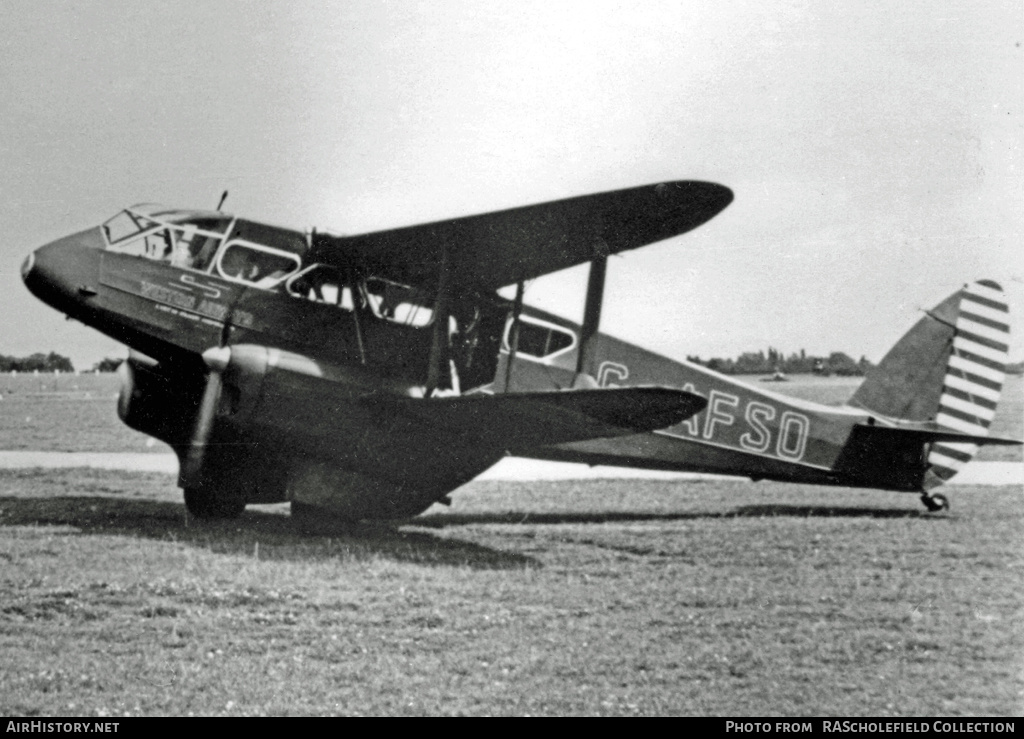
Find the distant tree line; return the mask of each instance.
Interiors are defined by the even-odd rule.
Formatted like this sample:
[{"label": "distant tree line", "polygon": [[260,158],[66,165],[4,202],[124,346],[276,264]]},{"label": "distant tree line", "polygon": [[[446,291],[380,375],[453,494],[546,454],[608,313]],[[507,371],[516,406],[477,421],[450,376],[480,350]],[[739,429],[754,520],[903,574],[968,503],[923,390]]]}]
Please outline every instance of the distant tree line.
[{"label": "distant tree line", "polygon": [[122,359],[108,357],[95,364],[91,370],[95,373],[104,373],[115,372],[123,361]]},{"label": "distant tree line", "polygon": [[[777,349],[769,347],[767,353],[763,351],[742,353],[737,359],[713,358],[705,361],[698,356],[687,356],[688,361],[726,375],[743,374],[763,374],[779,372],[786,374],[808,374],[850,376],[863,376],[873,365],[863,355],[858,362],[843,352],[833,352],[827,357],[807,355],[804,350],[786,357]],[[0,372],[8,373],[13,370],[19,372],[52,372],[56,370],[73,373],[75,369],[70,359],[54,352],[48,354],[38,353],[22,358],[0,355]],[[124,360],[117,358],[106,358],[93,365],[91,372],[106,373],[116,371]],[[1024,362],[1015,362],[1007,366],[1007,374],[1024,374]]]},{"label": "distant tree line", "polygon": [[0,355],[0,372],[31,372],[35,371],[46,372],[52,372],[56,371],[74,373],[74,368],[70,359],[51,351],[49,354],[37,353],[22,358]]},{"label": "distant tree line", "polygon": [[843,352],[833,352],[826,357],[808,355],[804,350],[791,354],[787,357],[779,350],[769,347],[767,353],[763,351],[742,353],[737,359],[712,358],[706,361],[697,356],[687,356],[688,361],[726,375],[741,374],[763,374],[780,372],[786,374],[808,374],[850,376],[863,376],[873,365],[864,357],[856,361]]}]

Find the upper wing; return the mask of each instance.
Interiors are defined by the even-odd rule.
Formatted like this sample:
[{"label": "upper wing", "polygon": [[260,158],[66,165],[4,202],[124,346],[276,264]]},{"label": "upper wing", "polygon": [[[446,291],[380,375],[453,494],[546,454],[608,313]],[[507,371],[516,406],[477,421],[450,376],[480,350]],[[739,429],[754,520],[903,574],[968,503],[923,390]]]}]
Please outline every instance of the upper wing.
[{"label": "upper wing", "polygon": [[429,287],[436,282],[443,253],[446,247],[453,281],[465,287],[487,291],[586,262],[601,254],[614,254],[682,234],[710,220],[733,200],[732,191],[722,185],[697,181],[677,181],[573,198],[490,213],[348,237],[316,235],[311,256],[312,260],[342,266],[354,266],[372,274],[414,286]]}]

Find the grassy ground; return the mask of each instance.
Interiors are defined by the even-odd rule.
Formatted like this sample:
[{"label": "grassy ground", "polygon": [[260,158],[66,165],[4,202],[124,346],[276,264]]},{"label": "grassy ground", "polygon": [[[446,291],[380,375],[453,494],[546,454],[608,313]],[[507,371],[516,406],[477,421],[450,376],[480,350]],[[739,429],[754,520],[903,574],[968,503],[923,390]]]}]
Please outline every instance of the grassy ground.
[{"label": "grassy ground", "polygon": [[[250,510],[236,522],[212,525],[187,521],[172,476],[81,470],[0,472],[0,715],[333,714],[1019,715],[1024,708],[1024,563],[1019,540],[1024,509],[1020,488],[950,488],[953,513],[928,517],[914,496],[749,482],[582,481],[474,483],[454,495],[455,505],[399,525],[366,526],[321,537],[296,536],[282,506]],[[75,451],[167,451],[120,424],[115,413],[116,376],[2,376],[0,382],[0,448]],[[829,404],[845,401],[855,382],[797,378],[769,389]],[[1014,377],[992,433],[1020,437],[1024,423],[1023,383]],[[993,448],[987,458],[1020,460],[1020,449]]]},{"label": "grassy ground", "polygon": [[1020,489],[955,489],[951,514],[926,516],[915,497],[865,491],[841,491],[777,484],[593,480],[584,482],[474,483],[456,495],[452,509],[435,509],[402,525],[369,526],[321,537],[295,536],[279,506],[247,511],[239,521],[211,526],[187,522],[173,480],[168,476],[75,470],[0,473],[0,714],[432,714],[1019,715],[1024,705],[1021,530],[1024,507]]},{"label": "grassy ground", "polygon": [[120,380],[117,374],[93,375],[0,375],[0,449],[9,450],[105,452],[170,452],[167,446],[130,429],[119,420],[116,409]]}]

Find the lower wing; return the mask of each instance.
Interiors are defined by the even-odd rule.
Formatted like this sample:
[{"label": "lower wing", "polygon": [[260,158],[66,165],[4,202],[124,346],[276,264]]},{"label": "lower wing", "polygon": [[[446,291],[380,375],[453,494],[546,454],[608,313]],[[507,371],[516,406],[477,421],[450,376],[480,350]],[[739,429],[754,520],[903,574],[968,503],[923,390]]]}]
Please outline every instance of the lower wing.
[{"label": "lower wing", "polygon": [[624,388],[525,393],[421,399],[386,396],[369,396],[361,402],[377,408],[383,413],[399,413],[421,426],[435,427],[439,433],[463,437],[480,446],[511,451],[544,445],[636,434],[675,425],[703,410],[707,400],[693,393],[660,387]]}]

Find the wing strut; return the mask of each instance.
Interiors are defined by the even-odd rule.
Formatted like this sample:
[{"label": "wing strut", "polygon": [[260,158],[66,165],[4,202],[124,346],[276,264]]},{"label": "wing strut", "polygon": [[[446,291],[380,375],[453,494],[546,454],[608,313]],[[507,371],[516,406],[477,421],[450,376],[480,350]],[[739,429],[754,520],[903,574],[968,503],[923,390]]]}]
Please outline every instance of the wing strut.
[{"label": "wing strut", "polygon": [[425,397],[430,397],[439,385],[442,365],[447,365],[448,361],[449,296],[450,290],[450,264],[449,251],[446,244],[442,249],[438,281],[438,290],[434,310],[434,320]]},{"label": "wing strut", "polygon": [[504,392],[508,393],[510,390],[512,368],[516,355],[519,340],[520,318],[523,306],[524,288],[524,282],[520,281],[517,286],[513,310],[513,319],[510,331],[508,336],[509,352],[506,365]]},{"label": "wing strut", "polygon": [[366,353],[363,335],[362,324],[362,320],[360,316],[361,311],[359,303],[360,299],[359,288],[358,282],[354,278],[350,277],[346,280],[352,296],[353,304],[353,308],[352,313],[357,343],[360,359],[360,364],[366,365]]},{"label": "wing strut", "polygon": [[583,387],[596,384],[596,359],[597,343],[607,266],[608,248],[600,241],[595,247],[595,255],[591,263],[588,280],[583,323],[580,336],[580,346],[577,356],[576,376],[574,380],[574,387]]}]

